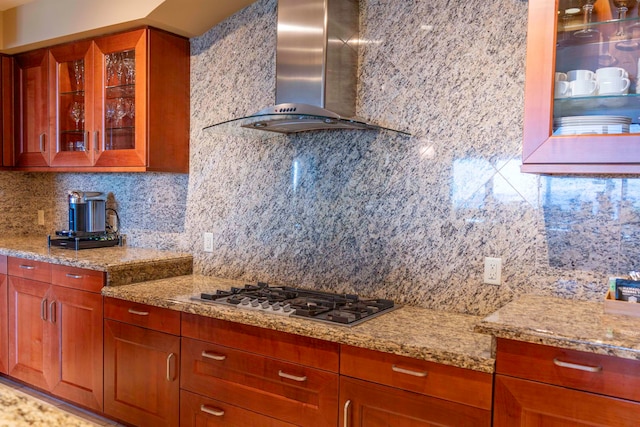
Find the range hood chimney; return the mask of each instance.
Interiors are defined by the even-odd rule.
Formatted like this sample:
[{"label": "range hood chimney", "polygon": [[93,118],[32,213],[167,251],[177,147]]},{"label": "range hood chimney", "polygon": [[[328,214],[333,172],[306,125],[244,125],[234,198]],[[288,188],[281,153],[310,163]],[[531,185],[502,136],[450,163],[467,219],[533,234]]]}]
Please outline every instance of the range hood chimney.
[{"label": "range hood chimney", "polygon": [[239,122],[242,127],[282,133],[293,133],[305,131],[339,129],[362,129],[381,130],[385,128],[355,118],[358,66],[359,26],[359,0],[278,0],[278,14],[276,64],[276,105],[264,109],[252,115],[223,123]]}]

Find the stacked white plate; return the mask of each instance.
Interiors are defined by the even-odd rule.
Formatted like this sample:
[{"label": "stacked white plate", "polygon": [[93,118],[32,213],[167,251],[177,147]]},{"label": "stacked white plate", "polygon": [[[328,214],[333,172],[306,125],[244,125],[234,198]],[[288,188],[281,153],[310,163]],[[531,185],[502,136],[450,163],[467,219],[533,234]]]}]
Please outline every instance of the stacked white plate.
[{"label": "stacked white plate", "polygon": [[632,118],[624,116],[615,116],[593,115],[591,116],[571,116],[554,119],[554,127],[557,128],[553,135],[568,135],[591,134],[612,134],[629,133]]}]

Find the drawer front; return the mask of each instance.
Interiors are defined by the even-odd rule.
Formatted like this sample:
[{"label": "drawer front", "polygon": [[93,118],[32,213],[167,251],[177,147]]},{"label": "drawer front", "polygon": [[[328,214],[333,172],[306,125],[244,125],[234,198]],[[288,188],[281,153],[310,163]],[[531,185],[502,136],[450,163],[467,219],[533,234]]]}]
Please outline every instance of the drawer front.
[{"label": "drawer front", "polygon": [[213,343],[291,362],[314,367],[333,372],[338,372],[339,366],[339,344],[317,339],[231,322],[185,313],[182,318],[182,335],[188,337]]},{"label": "drawer front", "polygon": [[188,338],[182,338],[181,386],[185,389],[219,400],[239,405],[246,409],[263,414],[298,425],[321,426],[335,425],[337,421],[338,379],[337,374],[274,359]]},{"label": "drawer front", "polygon": [[110,319],[117,320],[126,323],[176,335],[180,335],[180,312],[174,310],[142,304],[114,298],[104,297],[104,317]]},{"label": "drawer front", "polygon": [[79,268],[60,265],[51,265],[52,283],[59,286],[68,287],[75,289],[99,293],[106,282],[106,273],[104,272]]},{"label": "drawer front", "polygon": [[12,257],[8,257],[8,274],[12,276],[25,278],[27,279],[50,283],[51,281],[51,264],[44,262],[36,261]]},{"label": "drawer front", "polygon": [[485,409],[491,409],[492,393],[492,374],[484,373],[386,353],[343,345],[341,349],[341,365],[340,374],[386,385],[397,388],[436,397]]},{"label": "drawer front", "polygon": [[181,389],[180,410],[181,417],[180,422],[180,427],[213,427],[217,426],[232,427],[245,427],[250,426],[273,427],[295,427],[295,425],[281,421],[216,400],[208,398]]},{"label": "drawer front", "polygon": [[640,361],[626,359],[542,345],[503,339],[497,339],[496,373],[522,378],[545,383],[583,390],[611,396],[640,401]]}]

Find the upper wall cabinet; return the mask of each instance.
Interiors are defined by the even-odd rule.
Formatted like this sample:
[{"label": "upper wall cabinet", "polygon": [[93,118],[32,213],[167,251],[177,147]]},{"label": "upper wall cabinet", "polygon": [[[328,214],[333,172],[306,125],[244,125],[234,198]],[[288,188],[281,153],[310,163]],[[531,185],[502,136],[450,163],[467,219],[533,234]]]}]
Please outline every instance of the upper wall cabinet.
[{"label": "upper wall cabinet", "polygon": [[[189,118],[189,43],[187,39],[158,30],[146,28],[88,40],[48,48],[40,64],[31,52],[16,65],[20,107],[17,121],[23,135],[16,135],[18,159],[17,166],[25,170],[87,172],[123,172],[158,171],[184,173],[188,172]],[[42,113],[47,119],[43,129],[41,121]],[[35,71],[36,64],[42,66]]]},{"label": "upper wall cabinet", "polygon": [[640,22],[635,1],[619,0],[541,0],[529,3],[529,22],[526,72],[523,159],[522,172],[570,174],[613,173],[640,173],[640,82],[638,82],[640,62]]}]

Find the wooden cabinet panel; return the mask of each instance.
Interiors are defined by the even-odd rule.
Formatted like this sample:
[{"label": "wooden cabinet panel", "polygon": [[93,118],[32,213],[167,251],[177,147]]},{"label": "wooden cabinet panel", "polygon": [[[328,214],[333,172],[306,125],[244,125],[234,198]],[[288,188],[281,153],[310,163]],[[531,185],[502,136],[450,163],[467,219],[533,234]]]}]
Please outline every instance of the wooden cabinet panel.
[{"label": "wooden cabinet panel", "polygon": [[48,166],[52,142],[48,134],[49,117],[48,106],[48,58],[46,49],[38,50],[14,56],[15,61],[14,76],[15,86],[14,90],[15,96],[14,114],[15,120],[15,134],[16,166],[23,167],[31,167]]},{"label": "wooden cabinet panel", "polygon": [[51,271],[52,277],[51,282],[52,284],[65,287],[97,293],[100,293],[106,282],[106,272],[85,269],[61,265],[51,265]]},{"label": "wooden cabinet panel", "polygon": [[105,318],[111,319],[176,335],[180,335],[180,312],[164,308],[151,306],[113,298],[105,297],[104,302]]},{"label": "wooden cabinet panel", "polygon": [[24,259],[20,258],[10,257],[8,259],[8,274],[15,277],[20,277],[32,280],[35,280],[48,283],[51,281],[51,266],[49,263]]},{"label": "wooden cabinet panel", "polygon": [[104,411],[108,415],[138,426],[179,426],[179,391],[180,341],[179,337],[111,320],[104,320],[104,388]]},{"label": "wooden cabinet panel", "polygon": [[338,372],[339,366],[339,344],[312,338],[285,333],[191,314],[183,313],[182,332],[183,336],[216,343],[217,344],[287,361],[317,368],[333,372]]},{"label": "wooden cabinet panel", "polygon": [[215,399],[241,406],[249,410],[268,415],[297,425],[316,426],[335,425],[337,417],[338,375],[333,373],[237,350],[226,347],[183,337],[182,352],[182,387],[201,394],[205,394]]},{"label": "wooden cabinet panel", "polygon": [[491,426],[491,411],[477,408],[385,386],[341,376],[340,381],[340,425],[352,427],[406,427],[449,426],[453,427],[466,426]]},{"label": "wooden cabinet panel", "polygon": [[620,358],[517,341],[502,339],[497,339],[497,353],[496,372],[502,374],[613,396],[640,401],[640,361]]},{"label": "wooden cabinet panel", "polygon": [[47,371],[50,367],[49,363],[45,363],[50,345],[50,336],[46,327],[48,301],[46,297],[49,285],[45,283],[12,276],[8,277],[9,296],[9,365],[8,369],[9,375],[42,389],[50,389],[46,379],[51,375]]},{"label": "wooden cabinet panel", "polygon": [[637,426],[640,418],[640,403],[579,391],[496,374],[495,387],[494,427],[531,427],[590,426],[628,427]]},{"label": "wooden cabinet panel", "polygon": [[474,371],[406,357],[343,345],[341,346],[340,367],[341,374],[398,388],[490,410],[492,403],[492,392],[493,380],[491,374]]},{"label": "wooden cabinet panel", "polygon": [[[8,287],[6,274],[0,273],[0,373],[7,374],[8,372],[8,345],[9,341],[8,334]],[[6,271],[6,257],[0,255],[0,265],[4,265]]]},{"label": "wooden cabinet panel", "polygon": [[217,426],[232,427],[246,427],[250,426],[271,427],[294,427],[295,425],[281,421],[216,400],[204,397],[197,394],[182,390],[180,400],[180,427],[213,427]]},{"label": "wooden cabinet panel", "polygon": [[48,381],[52,393],[94,410],[101,411],[103,406],[103,339],[102,322],[103,316],[102,295],[53,285],[48,295],[49,305],[48,325],[52,333],[49,362],[51,366],[49,370],[50,377]]}]

